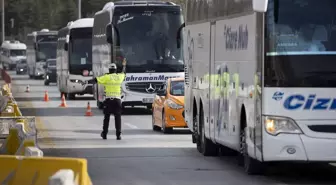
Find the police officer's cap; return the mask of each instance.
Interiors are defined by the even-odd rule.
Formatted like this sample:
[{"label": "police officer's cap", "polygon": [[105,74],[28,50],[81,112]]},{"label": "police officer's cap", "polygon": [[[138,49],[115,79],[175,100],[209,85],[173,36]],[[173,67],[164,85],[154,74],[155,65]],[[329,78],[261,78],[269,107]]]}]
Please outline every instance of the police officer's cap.
[{"label": "police officer's cap", "polygon": [[117,69],[117,67],[115,63],[110,63],[112,64],[109,64],[108,68],[111,69]]}]

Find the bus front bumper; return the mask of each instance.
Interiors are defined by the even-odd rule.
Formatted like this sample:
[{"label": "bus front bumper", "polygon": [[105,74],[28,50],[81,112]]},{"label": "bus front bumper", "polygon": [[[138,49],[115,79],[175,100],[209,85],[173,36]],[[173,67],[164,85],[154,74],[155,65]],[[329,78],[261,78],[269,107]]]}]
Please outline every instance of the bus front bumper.
[{"label": "bus front bumper", "polygon": [[318,162],[336,162],[336,139],[328,138],[316,138],[307,136],[303,134],[281,134],[274,136],[268,134],[264,131],[263,138],[263,157],[264,161],[295,161]]},{"label": "bus front bumper", "polygon": [[85,81],[77,80],[69,80],[67,84],[68,93],[73,93],[82,95],[85,94],[93,94],[93,85],[91,84],[87,84],[83,82]]}]

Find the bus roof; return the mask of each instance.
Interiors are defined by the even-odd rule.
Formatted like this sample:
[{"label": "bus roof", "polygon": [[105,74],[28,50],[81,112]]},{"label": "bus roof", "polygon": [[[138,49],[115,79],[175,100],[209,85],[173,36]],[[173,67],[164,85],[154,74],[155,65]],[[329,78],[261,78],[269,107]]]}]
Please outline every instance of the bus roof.
[{"label": "bus roof", "polygon": [[41,35],[57,35],[58,32],[56,31],[51,31],[47,29],[43,29],[40,31],[35,31],[31,33],[28,34],[28,36]]},{"label": "bus roof", "polygon": [[93,27],[93,20],[95,19],[91,18],[82,18],[84,19],[79,19],[73,22],[70,22],[68,23],[69,29],[78,28]]},{"label": "bus roof", "polygon": [[172,2],[168,2],[157,0],[144,1],[130,0],[119,0],[121,1],[110,2],[106,3],[102,10],[99,11],[95,13],[95,15],[98,14],[103,13],[101,12],[109,11],[115,7],[122,6],[153,6],[153,5],[157,6],[161,5],[162,6],[176,6],[176,4]]},{"label": "bus roof", "polygon": [[1,46],[1,48],[12,49],[19,49],[23,50],[27,49],[27,48],[26,44],[22,43],[21,43],[18,41],[4,41]]}]

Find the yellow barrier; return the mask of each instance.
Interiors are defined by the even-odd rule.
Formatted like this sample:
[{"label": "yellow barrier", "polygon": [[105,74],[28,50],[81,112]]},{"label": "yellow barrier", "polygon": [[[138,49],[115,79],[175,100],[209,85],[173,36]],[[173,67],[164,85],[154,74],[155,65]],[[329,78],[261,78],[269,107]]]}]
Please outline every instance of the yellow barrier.
[{"label": "yellow barrier", "polygon": [[33,146],[38,147],[37,140],[37,132],[35,124],[35,117],[0,117],[0,124],[6,124],[9,129],[9,132],[4,143],[0,148],[0,152],[4,154],[14,155],[23,154],[24,152],[24,148],[28,146]]},{"label": "yellow barrier", "polygon": [[49,177],[50,177],[58,171],[62,169],[69,169],[73,171],[78,185],[92,185],[91,179],[88,175],[87,170],[87,163],[86,159],[61,158],[51,157],[45,157],[41,158],[35,157],[11,156],[0,156],[0,164],[5,168],[0,168],[0,184],[5,184],[18,185],[25,184],[44,185],[48,184]]},{"label": "yellow barrier", "polygon": [[[0,156],[0,184],[20,185],[23,184],[46,185],[50,179],[55,174],[57,175],[59,171],[70,170],[74,173],[74,184],[79,185],[93,185],[87,171],[87,161],[84,159],[66,158],[44,157],[24,157],[21,155],[29,155],[27,152],[30,147],[36,149],[33,151],[39,150],[37,143],[37,130],[35,124],[35,117],[23,117],[21,112],[11,93],[10,84],[5,84],[0,91],[1,95],[9,98],[5,109],[6,110],[0,113],[0,126],[6,122],[9,130],[5,143],[1,145],[0,150],[1,153],[10,154],[6,155]],[[43,153],[41,150],[36,153]]]}]

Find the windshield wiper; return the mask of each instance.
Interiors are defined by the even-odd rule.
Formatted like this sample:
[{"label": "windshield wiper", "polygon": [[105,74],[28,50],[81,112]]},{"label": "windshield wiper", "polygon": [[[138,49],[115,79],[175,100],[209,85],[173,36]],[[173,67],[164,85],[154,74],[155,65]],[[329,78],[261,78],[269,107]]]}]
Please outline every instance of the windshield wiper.
[{"label": "windshield wiper", "polygon": [[318,76],[319,77],[324,77],[322,78],[329,77],[334,77],[332,78],[336,77],[336,71],[311,71],[303,73],[305,74],[309,74],[305,77],[307,78],[316,77]]}]

